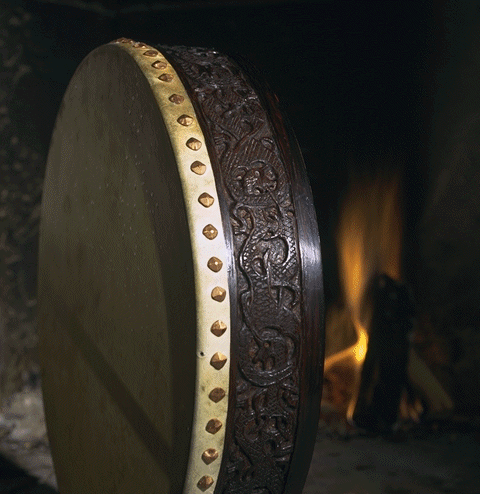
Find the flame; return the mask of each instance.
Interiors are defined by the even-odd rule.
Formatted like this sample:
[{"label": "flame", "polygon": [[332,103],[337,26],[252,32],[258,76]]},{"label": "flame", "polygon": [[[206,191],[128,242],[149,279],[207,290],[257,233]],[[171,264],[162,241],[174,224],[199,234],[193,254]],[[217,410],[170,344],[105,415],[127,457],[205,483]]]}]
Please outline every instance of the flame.
[{"label": "flame", "polygon": [[384,273],[396,280],[400,280],[402,231],[400,193],[400,181],[398,175],[379,175],[373,179],[365,179],[353,183],[346,195],[340,216],[337,233],[337,248],[339,255],[339,271],[345,308],[349,312],[355,331],[355,343],[347,348],[328,357],[325,361],[325,374],[328,379],[329,372],[337,372],[339,368],[349,368],[352,375],[351,389],[348,394],[347,419],[351,422],[357,399],[362,367],[368,348],[368,331],[373,309],[366,297],[367,285],[375,275]]},{"label": "flame", "polygon": [[339,254],[339,266],[340,278],[344,293],[345,302],[351,313],[355,324],[359,326],[368,326],[368,308],[363,300],[366,290],[366,284],[377,274],[384,273],[396,280],[400,280],[400,271],[402,228],[400,202],[399,177],[395,175],[391,177],[379,176],[372,180],[364,180],[353,185],[347,194],[341,214],[337,234],[337,246]]},{"label": "flame", "polygon": [[361,328],[358,336],[358,340],[356,344],[353,348],[353,352],[355,360],[360,364],[364,361],[366,355],[368,343],[368,338],[367,333],[364,328]]}]

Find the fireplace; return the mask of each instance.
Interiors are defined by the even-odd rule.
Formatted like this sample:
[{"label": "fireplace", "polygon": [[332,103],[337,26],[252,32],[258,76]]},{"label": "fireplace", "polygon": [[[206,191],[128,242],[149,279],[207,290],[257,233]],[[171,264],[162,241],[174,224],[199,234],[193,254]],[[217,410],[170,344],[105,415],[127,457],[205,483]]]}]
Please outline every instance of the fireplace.
[{"label": "fireplace", "polygon": [[[412,316],[405,303],[401,302],[399,290],[392,285],[399,285],[401,278],[402,213],[400,191],[401,187],[399,174],[393,176],[353,179],[341,206],[336,233],[336,245],[342,294],[338,301],[328,307],[326,328],[326,357],[324,371],[326,388],[324,394],[324,402],[335,401],[345,414],[349,422],[353,423],[356,410],[365,399],[373,400],[373,391],[367,392],[369,385],[384,386],[382,380],[389,380],[388,388],[402,387],[402,383],[394,383],[395,379],[391,372],[385,375],[378,359],[388,353],[387,360],[394,360],[391,370],[398,368],[398,380],[403,380],[401,374],[406,370],[407,348],[408,327],[395,331],[397,324],[407,324]],[[398,397],[383,397],[382,401],[398,401]],[[347,340],[353,338],[352,344],[343,349]],[[387,342],[392,344],[389,352],[386,346]],[[388,292],[384,297],[381,292]],[[397,309],[392,304],[399,304]]]},{"label": "fireplace", "polygon": [[326,320],[326,351],[323,401],[326,419],[333,411],[351,426],[363,428],[371,432],[393,433],[402,423],[419,423],[424,412],[431,416],[452,414],[454,405],[451,395],[425,362],[423,355],[428,345],[421,347],[420,342],[430,328],[425,328],[426,318],[420,318],[413,290],[404,279],[402,261],[404,211],[403,210],[402,175],[399,170],[386,172],[377,170],[359,178],[353,177],[340,207],[338,224],[335,233],[341,294],[328,308]]}]

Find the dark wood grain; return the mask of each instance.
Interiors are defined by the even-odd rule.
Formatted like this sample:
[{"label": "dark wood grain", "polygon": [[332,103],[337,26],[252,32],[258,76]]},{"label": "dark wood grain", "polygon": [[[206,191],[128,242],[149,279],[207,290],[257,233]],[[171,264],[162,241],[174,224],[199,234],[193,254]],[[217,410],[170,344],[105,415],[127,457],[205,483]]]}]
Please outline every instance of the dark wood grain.
[{"label": "dark wood grain", "polygon": [[227,57],[212,50],[160,47],[179,73],[191,96],[204,131],[219,189],[219,198],[224,216],[224,228],[232,253],[230,269],[233,306],[232,313],[232,349],[231,382],[227,436],[220,478],[215,489],[215,494],[296,494],[301,491],[310,463],[318,417],[323,349],[323,303],[319,237],[311,193],[296,141],[281,115],[275,98],[252,70],[243,64],[244,69]]}]

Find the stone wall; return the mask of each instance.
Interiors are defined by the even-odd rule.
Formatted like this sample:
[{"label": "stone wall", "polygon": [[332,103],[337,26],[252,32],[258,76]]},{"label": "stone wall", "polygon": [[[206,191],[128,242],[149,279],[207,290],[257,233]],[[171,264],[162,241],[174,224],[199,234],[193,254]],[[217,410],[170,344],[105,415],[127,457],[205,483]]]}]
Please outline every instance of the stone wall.
[{"label": "stone wall", "polygon": [[433,100],[432,130],[429,149],[429,192],[419,225],[420,267],[417,278],[419,301],[423,311],[428,314],[446,354],[441,372],[449,374],[453,394],[459,407],[476,413],[480,412],[480,43],[477,38],[480,25],[480,11],[478,2],[450,2],[445,4],[439,28],[443,30],[443,47],[438,47],[442,57],[437,63]]}]

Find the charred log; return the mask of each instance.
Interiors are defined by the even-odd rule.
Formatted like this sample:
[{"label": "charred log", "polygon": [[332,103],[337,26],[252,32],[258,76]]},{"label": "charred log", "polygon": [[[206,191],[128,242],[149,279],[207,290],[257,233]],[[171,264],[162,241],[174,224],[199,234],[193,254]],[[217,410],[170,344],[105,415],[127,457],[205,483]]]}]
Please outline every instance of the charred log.
[{"label": "charred log", "polygon": [[353,420],[357,426],[370,431],[386,433],[390,431],[397,420],[399,407],[402,391],[407,384],[407,374],[409,347],[408,335],[413,329],[414,307],[410,293],[406,285],[397,282],[385,274],[373,278],[368,294],[369,303],[373,303],[373,311],[370,326],[368,347],[361,374],[361,379],[356,406],[353,415]]}]

